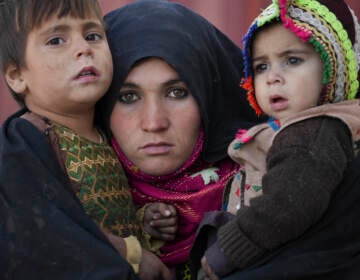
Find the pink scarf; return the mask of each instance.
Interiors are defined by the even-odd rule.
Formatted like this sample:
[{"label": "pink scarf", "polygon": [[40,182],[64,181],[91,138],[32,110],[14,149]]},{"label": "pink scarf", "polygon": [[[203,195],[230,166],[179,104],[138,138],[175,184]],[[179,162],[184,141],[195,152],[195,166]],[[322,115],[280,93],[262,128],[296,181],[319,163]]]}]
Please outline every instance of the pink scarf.
[{"label": "pink scarf", "polygon": [[197,228],[205,213],[209,211],[217,210],[221,209],[224,188],[229,179],[233,176],[238,169],[238,165],[229,159],[223,160],[214,164],[206,163],[200,159],[202,149],[204,141],[204,133],[201,132],[193,152],[189,160],[178,170],[172,174],[161,176],[152,176],[144,173],[137,168],[124,154],[113,137],[112,143],[115,150],[126,171],[135,204],[142,206],[148,203],[155,202],[161,202],[173,205],[177,209],[178,217],[178,230],[176,240],[168,242],[161,248],[161,260],[168,266],[185,263],[188,259],[190,250],[193,244]]}]

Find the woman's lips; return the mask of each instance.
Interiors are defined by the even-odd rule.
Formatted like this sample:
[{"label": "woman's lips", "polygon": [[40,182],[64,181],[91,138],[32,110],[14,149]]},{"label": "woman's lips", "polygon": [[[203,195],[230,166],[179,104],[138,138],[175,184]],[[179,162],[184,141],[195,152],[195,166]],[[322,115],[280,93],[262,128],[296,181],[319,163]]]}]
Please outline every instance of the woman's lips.
[{"label": "woman's lips", "polygon": [[170,150],[174,146],[168,143],[150,143],[141,147],[140,149],[144,152],[149,155],[160,155],[167,154]]}]

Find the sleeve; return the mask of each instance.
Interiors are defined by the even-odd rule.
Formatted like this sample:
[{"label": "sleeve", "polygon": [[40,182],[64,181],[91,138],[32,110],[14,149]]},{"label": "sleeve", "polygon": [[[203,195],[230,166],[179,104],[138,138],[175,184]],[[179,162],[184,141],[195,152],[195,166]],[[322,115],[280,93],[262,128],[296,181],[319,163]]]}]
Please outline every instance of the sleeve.
[{"label": "sleeve", "polygon": [[124,239],[126,246],[126,259],[131,265],[135,272],[135,273],[139,273],[139,267],[141,262],[142,256],[142,249],[140,243],[136,237],[134,236],[130,236],[125,238]]},{"label": "sleeve", "polygon": [[234,266],[240,269],[252,264],[268,253],[289,241],[297,238],[318,221],[326,210],[334,190],[340,182],[353,154],[351,139],[347,126],[338,119],[326,117],[319,117],[299,122],[283,129],[275,138],[267,158],[267,172],[262,181],[263,195],[250,200],[250,206],[241,208],[238,212],[235,220],[231,221],[218,230],[218,241],[222,250]]},{"label": "sleeve", "polygon": [[233,268],[227,257],[222,251],[219,246],[218,242],[216,241],[206,250],[205,255],[207,262],[212,269],[213,272],[218,276],[222,276],[227,274],[232,271]]}]

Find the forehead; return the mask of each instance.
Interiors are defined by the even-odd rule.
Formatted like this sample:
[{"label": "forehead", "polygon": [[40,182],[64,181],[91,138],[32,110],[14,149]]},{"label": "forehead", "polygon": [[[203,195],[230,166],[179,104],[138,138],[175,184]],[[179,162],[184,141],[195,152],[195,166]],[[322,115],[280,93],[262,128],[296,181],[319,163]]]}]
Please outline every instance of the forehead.
[{"label": "forehead", "polygon": [[148,75],[156,76],[161,73],[163,75],[158,77],[158,78],[162,78],[165,76],[174,77],[178,77],[178,75],[177,71],[164,60],[160,58],[152,57],[151,58],[147,58],[136,63],[130,70],[127,78],[138,77],[142,77],[146,78],[145,73]]},{"label": "forehead", "polygon": [[98,19],[103,25],[102,12],[98,6],[90,3],[94,1],[84,2],[74,1],[72,5],[67,1],[54,1],[54,5],[46,5],[44,3],[38,7],[33,6],[28,10],[25,18],[25,22],[29,29],[30,30],[42,27],[55,19],[59,20],[64,18],[87,19]]},{"label": "forehead", "polygon": [[310,43],[305,43],[292,32],[284,27],[282,24],[278,23],[276,24],[272,24],[268,26],[265,26],[258,31],[255,35],[252,45],[252,53],[254,54],[260,52],[267,52],[272,50],[276,50],[281,51],[289,49],[301,49],[316,52]]},{"label": "forehead", "polygon": [[100,28],[104,28],[102,21],[95,16],[85,18],[81,18],[68,15],[60,18],[56,15],[54,15],[42,22],[42,24],[32,29],[30,33],[46,32],[47,33],[64,31],[74,27],[85,29],[96,28],[94,27]]}]

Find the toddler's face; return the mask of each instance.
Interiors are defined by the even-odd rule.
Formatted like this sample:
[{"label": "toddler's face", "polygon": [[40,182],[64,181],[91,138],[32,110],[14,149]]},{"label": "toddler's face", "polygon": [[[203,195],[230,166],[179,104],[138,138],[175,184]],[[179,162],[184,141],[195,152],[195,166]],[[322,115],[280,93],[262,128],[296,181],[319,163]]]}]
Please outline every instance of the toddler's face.
[{"label": "toddler's face", "polygon": [[25,101],[30,110],[40,113],[47,111],[65,114],[72,114],[92,108],[97,101],[103,96],[110,84],[112,77],[112,61],[110,52],[102,23],[96,16],[91,16],[84,19],[67,16],[60,19],[55,15],[39,27],[31,31],[28,36],[25,54],[25,67],[20,71],[25,87]]},{"label": "toddler's face", "polygon": [[252,67],[254,75],[254,85],[257,102],[264,112],[269,115],[279,119],[290,116],[292,114],[317,105],[323,86],[322,81],[323,65],[320,56],[315,50],[311,44],[302,42],[299,38],[280,24],[275,24],[260,31],[256,36],[252,45]]}]

